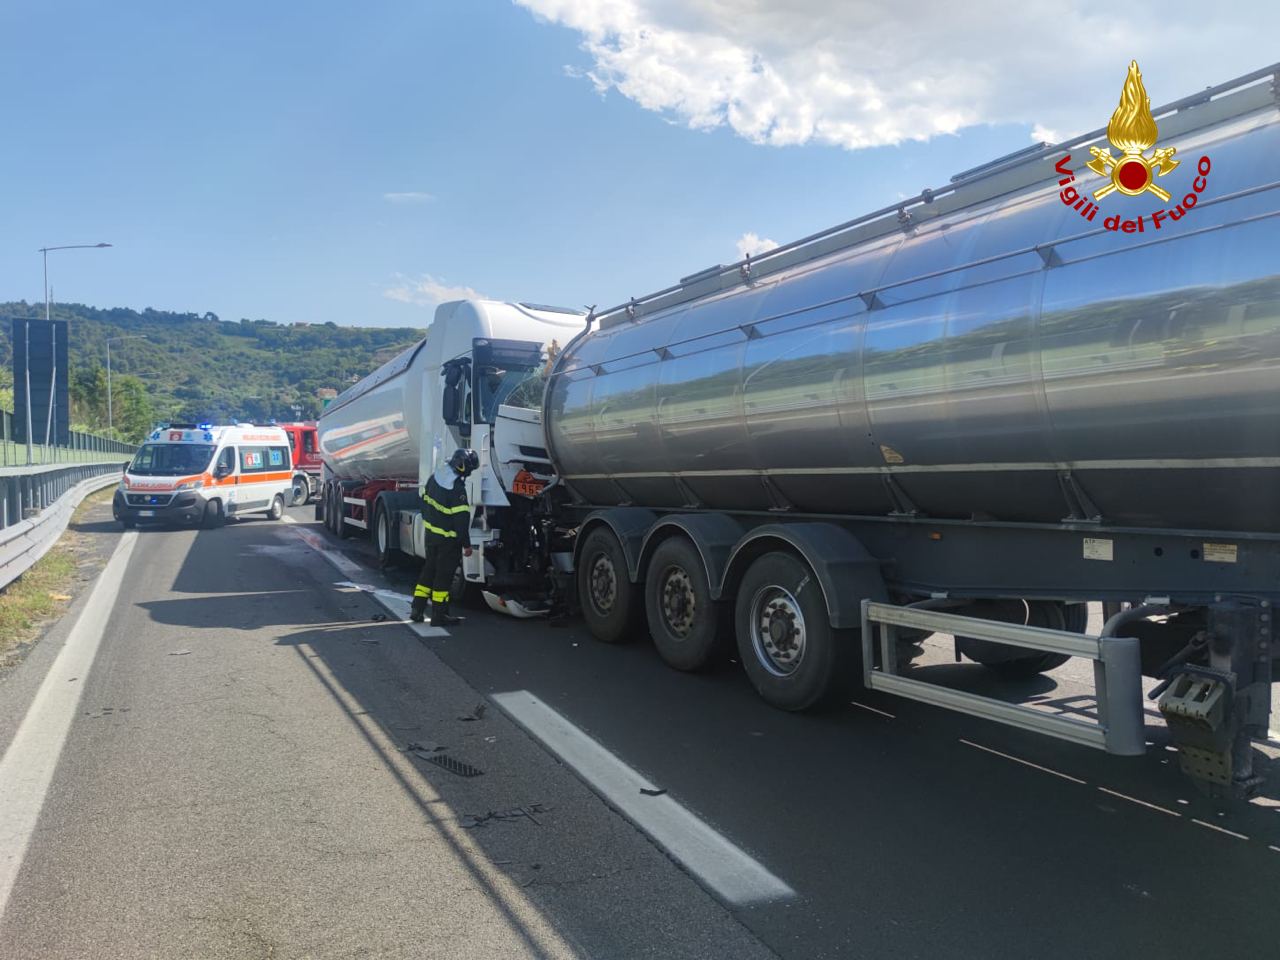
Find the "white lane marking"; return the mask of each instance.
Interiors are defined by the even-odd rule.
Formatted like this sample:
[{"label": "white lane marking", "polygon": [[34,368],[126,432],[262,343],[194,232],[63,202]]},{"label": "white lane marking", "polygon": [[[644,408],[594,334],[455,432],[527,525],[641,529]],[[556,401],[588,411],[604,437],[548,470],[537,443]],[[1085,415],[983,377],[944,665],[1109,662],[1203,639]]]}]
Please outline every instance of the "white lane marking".
[{"label": "white lane marking", "polygon": [[724,900],[736,905],[765,902],[796,896],[791,887],[669,795],[647,796],[640,789],[652,787],[650,782],[530,692],[522,690],[492,695],[491,699],[518,724],[532,734],[676,860]]},{"label": "white lane marking", "polygon": [[1108,788],[1099,786],[1098,790],[1111,796],[1175,817],[1179,817],[1182,815],[1176,811],[1130,796]]},{"label": "white lane marking", "polygon": [[78,706],[137,539],[137,531],[125,531],[36,694],[14,738],[0,762],[0,918],[4,913],[44,804],[45,798]]},{"label": "white lane marking", "polygon": [[323,539],[314,533],[299,526],[293,532],[348,579],[337,585],[357,588],[372,596],[390,613],[421,637],[428,638],[450,637],[449,631],[442,627],[434,627],[424,623],[415,623],[409,620],[410,602],[399,594],[363,583],[361,579],[368,571],[341,553],[327,548]]},{"label": "white lane marking", "polygon": [[1217,825],[1198,819],[1192,818],[1192,822],[1199,825],[1218,832],[1240,839],[1246,840],[1250,839],[1246,835],[1226,829]]},{"label": "white lane marking", "polygon": [[1087,785],[1086,781],[1002,752],[959,737],[960,743],[1012,761],[1023,765],[1061,778],[1082,785]]},{"label": "white lane marking", "polygon": [[850,701],[850,705],[854,706],[869,712],[891,719],[897,719],[894,714],[866,705],[856,701]]}]

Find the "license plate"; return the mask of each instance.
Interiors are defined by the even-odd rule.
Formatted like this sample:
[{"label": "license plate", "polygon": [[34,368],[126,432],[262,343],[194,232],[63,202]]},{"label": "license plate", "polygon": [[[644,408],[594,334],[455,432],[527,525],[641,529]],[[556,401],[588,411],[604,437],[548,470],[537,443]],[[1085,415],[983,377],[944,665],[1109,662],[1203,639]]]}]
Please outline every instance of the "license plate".
[{"label": "license plate", "polygon": [[153,517],[156,515],[156,511],[152,510],[139,510],[138,515],[142,517]]}]

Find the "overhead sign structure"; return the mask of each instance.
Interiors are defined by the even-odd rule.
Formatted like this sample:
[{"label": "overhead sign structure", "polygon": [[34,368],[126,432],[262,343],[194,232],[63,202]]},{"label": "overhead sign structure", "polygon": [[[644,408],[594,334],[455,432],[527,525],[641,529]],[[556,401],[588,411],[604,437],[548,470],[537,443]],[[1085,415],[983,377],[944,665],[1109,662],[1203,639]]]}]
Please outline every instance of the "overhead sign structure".
[{"label": "overhead sign structure", "polygon": [[[30,423],[30,443],[68,445],[70,440],[70,407],[67,321],[58,320],[49,321],[24,318],[11,318],[11,332],[15,410],[13,439],[19,443],[28,443],[28,423]],[[30,399],[30,413],[28,417],[28,395]]]}]

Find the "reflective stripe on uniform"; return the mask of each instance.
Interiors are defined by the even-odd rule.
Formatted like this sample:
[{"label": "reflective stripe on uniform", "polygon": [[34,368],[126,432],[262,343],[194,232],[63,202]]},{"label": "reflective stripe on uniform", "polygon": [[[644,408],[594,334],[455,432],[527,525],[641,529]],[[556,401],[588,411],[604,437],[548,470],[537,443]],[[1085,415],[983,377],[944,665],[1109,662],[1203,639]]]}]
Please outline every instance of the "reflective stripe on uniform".
[{"label": "reflective stripe on uniform", "polygon": [[437,591],[433,590],[431,593],[431,599],[433,604],[442,603],[447,603],[449,599],[449,590]]},{"label": "reflective stripe on uniform", "polygon": [[416,584],[414,590],[413,596],[416,598],[426,598],[430,596],[430,588],[421,584]]},{"label": "reflective stripe on uniform", "polygon": [[465,503],[455,507],[447,507],[442,505],[433,498],[424,494],[423,498],[426,503],[433,508],[443,514],[450,515],[467,512],[469,508]]},{"label": "reflective stripe on uniform", "polygon": [[447,538],[457,538],[457,531],[445,530],[435,526],[424,518],[424,527],[429,532]]}]

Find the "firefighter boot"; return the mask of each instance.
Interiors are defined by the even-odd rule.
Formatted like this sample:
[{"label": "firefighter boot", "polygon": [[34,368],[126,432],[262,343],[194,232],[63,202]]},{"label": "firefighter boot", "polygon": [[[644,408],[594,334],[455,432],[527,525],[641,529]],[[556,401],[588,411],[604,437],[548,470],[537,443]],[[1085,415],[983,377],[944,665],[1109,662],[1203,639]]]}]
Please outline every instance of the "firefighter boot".
[{"label": "firefighter boot", "polygon": [[432,608],[431,626],[441,627],[460,624],[463,619],[449,614],[449,602],[447,599],[442,601],[433,601]]},{"label": "firefighter boot", "polygon": [[428,604],[428,597],[416,596],[413,599],[410,614],[410,621],[417,623],[423,623],[426,617],[426,611]]}]

